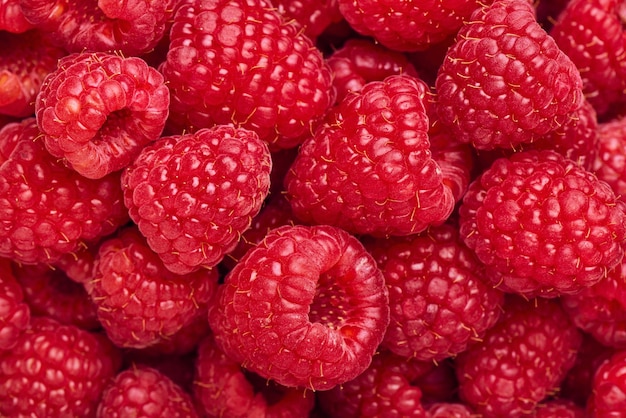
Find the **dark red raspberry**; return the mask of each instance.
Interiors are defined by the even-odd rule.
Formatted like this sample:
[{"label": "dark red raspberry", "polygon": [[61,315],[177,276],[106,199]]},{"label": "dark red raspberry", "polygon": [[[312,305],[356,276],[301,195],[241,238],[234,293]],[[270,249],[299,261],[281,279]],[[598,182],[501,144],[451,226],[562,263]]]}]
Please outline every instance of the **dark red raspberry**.
[{"label": "dark red raspberry", "polygon": [[428,87],[419,79],[408,76],[394,75],[382,81],[370,82],[358,93],[350,94],[341,102],[335,115],[316,132],[315,136],[304,143],[285,180],[289,199],[296,217],[306,223],[335,225],[355,234],[369,234],[378,236],[414,234],[425,229],[430,225],[443,223],[451,214],[454,204],[453,192],[444,182],[442,170],[432,157],[428,135],[428,121],[423,102]]},{"label": "dark red raspberry", "polygon": [[241,365],[224,354],[215,343],[213,337],[209,336],[202,341],[198,349],[198,355],[195,366],[195,374],[193,390],[194,399],[199,404],[206,416],[213,417],[245,418],[250,417],[283,418],[295,418],[306,417],[312,409],[315,399],[312,393],[306,390],[283,387],[271,381],[267,381],[254,374],[242,370]]},{"label": "dark red raspberry", "polygon": [[22,0],[0,0],[0,30],[15,33],[22,33],[35,27],[29,22],[25,18],[20,4]]},{"label": "dark red raspberry", "polygon": [[100,0],[96,2],[87,0],[72,1],[66,0],[20,0],[20,6],[27,21],[44,31],[48,32],[48,37],[71,52],[119,51],[128,56],[150,51],[164,35],[167,27],[167,21],[171,18],[178,0],[148,0],[112,1]]},{"label": "dark red raspberry", "polygon": [[75,251],[71,253],[65,254],[56,262],[53,264],[54,268],[58,268],[64,272],[67,277],[77,283],[83,284],[88,283],[93,279],[93,265],[98,252],[100,241],[82,245]]},{"label": "dark red raspberry", "polygon": [[483,340],[471,346],[456,358],[456,370],[459,381],[460,397],[485,418],[496,417],[519,417],[532,413],[539,403],[556,390],[567,372],[574,363],[577,351],[581,343],[581,336],[556,301],[549,299],[538,299],[527,301],[515,296],[510,296],[507,300],[501,321],[489,330]]},{"label": "dark red raspberry", "polygon": [[500,315],[503,293],[483,282],[483,267],[471,250],[462,243],[455,227],[448,225],[430,228],[420,235],[367,241],[366,246],[377,262],[383,273],[389,292],[391,319],[382,346],[399,355],[425,361],[430,360],[440,361],[464,351],[470,343],[480,340],[488,329],[495,324]]},{"label": "dark red raspberry", "polygon": [[247,253],[226,277],[218,292],[215,304],[209,307],[209,319],[218,343],[225,353],[251,371],[289,387],[298,386],[316,390],[326,390],[352,379],[365,370],[382,339],[389,321],[388,293],[382,275],[375,262],[359,241],[341,229],[325,226],[285,226],[272,230],[261,243]]},{"label": "dark red raspberry", "polygon": [[178,8],[170,35],[170,46],[166,61],[160,68],[165,76],[172,94],[171,123],[178,127],[197,129],[232,123],[254,131],[274,148],[291,148],[301,143],[318,123],[334,100],[334,93],[331,88],[331,73],[322,56],[309,39],[300,32],[299,25],[286,22],[277,10],[265,0],[221,0],[215,1],[187,0]]},{"label": "dark red raspberry", "polygon": [[558,399],[554,399],[538,405],[533,414],[529,415],[529,418],[586,418],[587,416],[584,409],[573,402],[568,400]]},{"label": "dark red raspberry", "polygon": [[189,418],[197,418],[198,416],[190,396],[185,391],[166,376],[155,369],[143,366],[137,366],[119,373],[103,392],[96,414],[97,418],[114,418],[137,417],[147,418],[154,417]]},{"label": "dark red raspberry", "polygon": [[379,2],[364,0],[338,0],[341,13],[354,29],[361,34],[374,37],[381,44],[389,49],[401,51],[412,51],[425,49],[429,46],[445,39],[456,32],[470,16],[474,10],[480,6],[481,2],[474,0],[428,0],[416,2],[396,0]]},{"label": "dark red raspberry", "polygon": [[623,3],[619,0],[571,0],[559,16],[550,33],[561,50],[566,53],[579,70],[583,83],[583,92],[599,114],[604,114],[617,102],[624,102],[623,92],[626,87],[626,66],[623,58],[626,53],[626,37],[623,26],[626,15]]},{"label": "dark red raspberry", "polygon": [[15,278],[12,270],[11,263],[8,259],[4,259],[0,258],[0,351],[12,349],[16,344],[22,332],[29,327],[30,323],[31,314],[29,306],[23,300],[23,293],[21,287]]},{"label": "dark red raspberry", "polygon": [[201,308],[206,305],[214,293],[217,283],[217,274],[215,270],[202,270],[183,276],[172,273],[166,269],[156,253],[149,249],[144,239],[133,226],[120,231],[117,236],[105,241],[100,247],[94,270],[94,280],[86,286],[92,299],[98,308],[98,317],[112,342],[120,346],[134,348],[144,348],[171,337],[205,311]]},{"label": "dark red raspberry", "polygon": [[35,111],[35,100],[45,77],[56,69],[57,61],[66,54],[64,50],[54,46],[38,31],[32,30],[24,33],[16,34],[0,31],[0,44],[4,45],[0,60],[0,114],[23,118],[33,115]]},{"label": "dark red raspberry", "polygon": [[432,362],[422,362],[417,376],[411,380],[412,384],[420,389],[422,393],[422,404],[425,406],[436,403],[443,403],[458,402],[458,382],[455,372],[454,358],[449,358],[442,361]]},{"label": "dark red raspberry", "polygon": [[134,57],[125,58],[121,56],[101,52],[72,54],[59,61],[58,68],[46,78],[36,101],[37,122],[44,135],[46,147],[54,156],[63,158],[79,173],[88,178],[99,178],[128,166],[143,147],[161,135],[168,115],[169,92],[160,73],[146,64],[142,59]]},{"label": "dark red raspberry", "polygon": [[87,330],[94,330],[99,328],[100,324],[97,318],[97,308],[85,290],[84,286],[69,279],[61,269],[54,269],[47,265],[25,265],[21,266],[14,264],[13,271],[16,278],[23,290],[25,300],[30,307],[32,314],[49,317],[63,324],[71,324]]},{"label": "dark red raspberry", "polygon": [[626,199],[626,117],[622,117],[600,124],[597,129],[598,139],[598,149],[597,156],[593,164],[593,169],[598,178],[608,183],[616,194],[622,200]]},{"label": "dark red raspberry", "polygon": [[411,418],[426,418],[426,413],[421,403],[422,394],[420,388],[410,381],[432,366],[430,364],[404,358],[383,350],[374,357],[371,365],[359,376],[345,383],[330,390],[317,393],[318,402],[328,418],[367,418],[371,417],[382,418],[402,417]]},{"label": "dark red raspberry", "polygon": [[622,351],[617,352],[600,365],[594,377],[591,394],[587,406],[587,411],[589,416],[595,418],[612,418],[621,417],[626,409],[626,375],[624,371],[626,367],[626,351]]},{"label": "dark red raspberry", "polygon": [[426,412],[426,418],[472,418],[476,417],[476,415],[469,406],[459,403],[437,403],[429,406]]},{"label": "dark red raspberry", "polygon": [[89,417],[94,415],[102,393],[105,387],[114,376],[119,366],[119,354],[108,340],[99,335],[90,333],[71,325],[62,325],[52,319],[39,317],[32,319],[32,327],[24,332],[13,349],[0,355],[0,415],[9,417]]},{"label": "dark red raspberry", "polygon": [[169,270],[178,274],[184,274],[203,268],[210,268],[217,265],[225,255],[235,248],[241,235],[251,224],[252,218],[257,215],[269,191],[271,159],[267,145],[253,131],[229,126],[219,126],[211,129],[201,129],[195,133],[166,137],[143,149],[134,163],[125,170],[122,177],[124,200],[130,214],[151,247],[160,257]]},{"label": "dark red raspberry", "polygon": [[450,127],[458,140],[473,144],[477,149],[509,148],[533,141],[566,123],[570,117],[583,103],[582,82],[575,66],[537,22],[530,1],[500,0],[478,8],[460,31],[454,44],[449,50],[437,76],[436,87],[439,97],[438,112],[442,122]]},{"label": "dark red raspberry", "polygon": [[82,246],[84,241],[93,241],[110,234],[129,219],[124,205],[119,175],[113,174],[98,180],[87,179],[65,166],[46,151],[34,117],[19,123],[11,123],[0,129],[0,224],[0,256],[28,264],[56,262],[64,255],[75,251]]},{"label": "dark red raspberry", "polygon": [[496,160],[470,187],[459,210],[461,235],[488,269],[487,279],[504,291],[520,293],[529,297],[536,295],[548,297],[575,293],[598,282],[621,261],[623,253],[622,245],[626,231],[626,216],[609,186],[575,163],[552,151],[526,151]]},{"label": "dark red raspberry", "polygon": [[340,12],[337,0],[273,0],[272,3],[285,18],[288,22],[292,19],[302,26],[305,35],[314,40],[320,35],[333,23],[341,21],[343,17]]}]

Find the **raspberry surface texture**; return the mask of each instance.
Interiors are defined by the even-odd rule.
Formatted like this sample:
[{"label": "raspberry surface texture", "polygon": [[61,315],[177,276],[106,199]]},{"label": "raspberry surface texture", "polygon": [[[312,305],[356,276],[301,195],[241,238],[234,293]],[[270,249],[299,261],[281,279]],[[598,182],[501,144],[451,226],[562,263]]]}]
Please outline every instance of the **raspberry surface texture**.
[{"label": "raspberry surface texture", "polygon": [[319,225],[310,227],[300,226],[284,226],[270,231],[263,241],[245,255],[228,275],[220,288],[214,305],[209,307],[209,320],[219,346],[229,356],[249,370],[288,387],[304,387],[314,390],[327,390],[354,378],[368,367],[389,323],[388,293],[382,275],[375,262],[359,241],[344,231],[335,227]]},{"label": "raspberry surface texture", "polygon": [[592,390],[587,407],[590,416],[594,418],[608,418],[620,416],[626,409],[626,380],[624,377],[624,372],[626,365],[626,351],[620,350],[600,365],[593,379]]},{"label": "raspberry surface texture", "polygon": [[201,129],[195,133],[164,137],[144,149],[132,165],[125,170],[122,177],[122,187],[124,191],[124,202],[129,209],[130,216],[147,240],[148,244],[160,257],[167,268],[178,274],[185,274],[203,268],[210,268],[216,265],[237,246],[241,234],[250,227],[252,220],[258,213],[269,191],[271,164],[271,159],[267,144],[261,141],[255,132],[229,126],[219,126],[211,129]]},{"label": "raspberry surface texture", "polygon": [[598,150],[597,155],[593,163],[593,169],[598,178],[608,183],[619,198],[623,200],[626,196],[626,117],[620,117],[606,122],[599,124],[597,131],[598,141]]},{"label": "raspberry surface texture", "polygon": [[30,326],[31,311],[28,305],[24,300],[23,292],[21,287],[14,276],[11,266],[11,262],[7,259],[0,259],[0,350],[11,350],[17,343],[18,339],[22,332]]},{"label": "raspberry surface texture", "polygon": [[32,24],[26,20],[21,7],[20,0],[0,0],[0,30],[12,33],[22,33],[33,28]]}]

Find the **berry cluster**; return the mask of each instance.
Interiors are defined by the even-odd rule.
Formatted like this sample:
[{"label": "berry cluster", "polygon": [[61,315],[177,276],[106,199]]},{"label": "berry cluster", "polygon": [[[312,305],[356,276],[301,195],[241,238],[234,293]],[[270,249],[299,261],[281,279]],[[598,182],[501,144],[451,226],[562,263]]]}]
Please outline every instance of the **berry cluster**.
[{"label": "berry cluster", "polygon": [[617,417],[626,414],[626,62],[626,3],[622,0],[426,0],[422,1],[320,0],[0,0],[0,163],[0,417],[133,417],[430,418]]}]

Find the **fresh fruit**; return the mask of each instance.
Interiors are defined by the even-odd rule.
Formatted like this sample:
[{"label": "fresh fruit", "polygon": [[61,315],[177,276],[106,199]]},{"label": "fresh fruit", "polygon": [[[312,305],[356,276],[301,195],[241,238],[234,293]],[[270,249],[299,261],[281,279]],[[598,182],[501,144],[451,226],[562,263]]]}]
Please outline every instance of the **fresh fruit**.
[{"label": "fresh fruit", "polygon": [[600,365],[594,377],[592,387],[591,395],[587,405],[590,418],[610,418],[620,416],[626,409],[626,382],[623,371],[626,366],[626,351],[618,351]]},{"label": "fresh fruit", "polygon": [[28,304],[24,302],[22,288],[16,280],[11,267],[11,262],[7,259],[0,258],[0,350],[10,350],[15,346],[22,332],[30,326],[31,313]]},{"label": "fresh fruit", "polygon": [[626,117],[620,117],[601,124],[597,128],[598,144],[598,149],[597,156],[593,162],[593,169],[598,178],[608,183],[619,198],[622,200],[626,199]]}]

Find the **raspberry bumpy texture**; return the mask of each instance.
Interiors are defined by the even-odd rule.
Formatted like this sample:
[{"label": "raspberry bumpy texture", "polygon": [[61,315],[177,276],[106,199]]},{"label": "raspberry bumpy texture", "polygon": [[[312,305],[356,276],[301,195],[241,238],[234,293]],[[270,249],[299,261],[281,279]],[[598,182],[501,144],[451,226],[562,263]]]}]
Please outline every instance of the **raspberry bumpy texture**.
[{"label": "raspberry bumpy texture", "polygon": [[209,319],[219,345],[225,353],[251,371],[289,387],[305,387],[315,390],[326,390],[354,378],[366,369],[382,339],[389,322],[388,294],[383,277],[375,262],[359,241],[344,231],[330,226],[283,226],[271,231],[261,243],[246,254],[227,276],[224,285],[219,289],[215,304],[209,308]]}]

